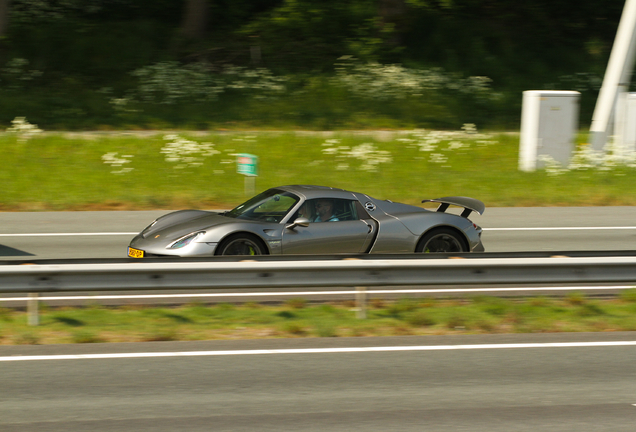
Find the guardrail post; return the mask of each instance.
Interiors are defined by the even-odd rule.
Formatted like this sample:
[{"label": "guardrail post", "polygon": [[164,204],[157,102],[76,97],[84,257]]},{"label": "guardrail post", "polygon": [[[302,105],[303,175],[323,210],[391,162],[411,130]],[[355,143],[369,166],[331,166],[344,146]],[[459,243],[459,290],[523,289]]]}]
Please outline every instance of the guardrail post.
[{"label": "guardrail post", "polygon": [[29,299],[27,303],[28,325],[33,326],[39,326],[39,302],[38,298],[39,294],[37,293],[29,293]]},{"label": "guardrail post", "polygon": [[356,287],[356,314],[358,319],[366,319],[367,316],[366,311],[366,299],[367,295],[366,291],[366,287]]}]

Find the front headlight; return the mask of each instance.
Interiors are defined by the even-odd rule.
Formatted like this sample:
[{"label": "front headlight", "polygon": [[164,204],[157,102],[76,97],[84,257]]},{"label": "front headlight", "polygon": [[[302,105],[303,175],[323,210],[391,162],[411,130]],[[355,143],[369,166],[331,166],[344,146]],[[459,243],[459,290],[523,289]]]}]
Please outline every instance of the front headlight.
[{"label": "front headlight", "polygon": [[166,249],[177,249],[182,248],[188,245],[193,241],[199,238],[205,234],[205,231],[199,231],[197,232],[191,233],[187,235],[182,237],[169,245]]}]

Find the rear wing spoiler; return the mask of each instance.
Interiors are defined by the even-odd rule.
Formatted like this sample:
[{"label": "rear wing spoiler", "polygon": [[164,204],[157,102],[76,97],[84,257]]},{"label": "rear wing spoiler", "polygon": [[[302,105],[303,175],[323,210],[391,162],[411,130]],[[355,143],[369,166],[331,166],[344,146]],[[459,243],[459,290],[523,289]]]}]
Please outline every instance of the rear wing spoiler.
[{"label": "rear wing spoiler", "polygon": [[427,202],[432,202],[441,203],[437,209],[437,212],[445,212],[450,205],[458,206],[464,208],[464,210],[461,214],[462,217],[468,218],[472,211],[474,211],[481,215],[485,210],[485,206],[483,202],[473,198],[457,196],[452,196],[448,197],[445,197],[434,199],[423,200],[422,203]]}]

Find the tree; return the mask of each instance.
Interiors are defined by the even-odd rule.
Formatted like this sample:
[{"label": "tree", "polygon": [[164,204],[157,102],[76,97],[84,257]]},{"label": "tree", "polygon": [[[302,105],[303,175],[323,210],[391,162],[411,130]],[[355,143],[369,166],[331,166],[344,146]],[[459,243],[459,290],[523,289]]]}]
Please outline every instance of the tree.
[{"label": "tree", "polygon": [[406,0],[380,0],[379,5],[379,17],[381,26],[389,35],[387,42],[392,45],[397,46],[401,44],[401,33],[403,29],[406,18],[407,8]]},{"label": "tree", "polygon": [[0,0],[0,37],[4,37],[6,35],[8,24],[9,6],[10,0]]},{"label": "tree", "polygon": [[208,7],[207,0],[186,0],[184,10],[181,26],[181,32],[185,37],[193,39],[201,39],[205,34],[208,17],[209,8]]}]

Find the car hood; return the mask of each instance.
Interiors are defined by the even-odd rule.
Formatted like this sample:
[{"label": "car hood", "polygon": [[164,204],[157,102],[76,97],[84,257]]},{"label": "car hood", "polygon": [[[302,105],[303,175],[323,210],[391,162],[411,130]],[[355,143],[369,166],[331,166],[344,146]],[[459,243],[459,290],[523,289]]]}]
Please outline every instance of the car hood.
[{"label": "car hood", "polygon": [[196,231],[204,231],[214,227],[226,224],[235,223],[236,219],[227,217],[217,213],[196,211],[191,214],[175,213],[166,216],[157,220],[155,224],[145,230],[142,234],[142,238],[157,238],[161,237],[167,240],[172,240]]}]

